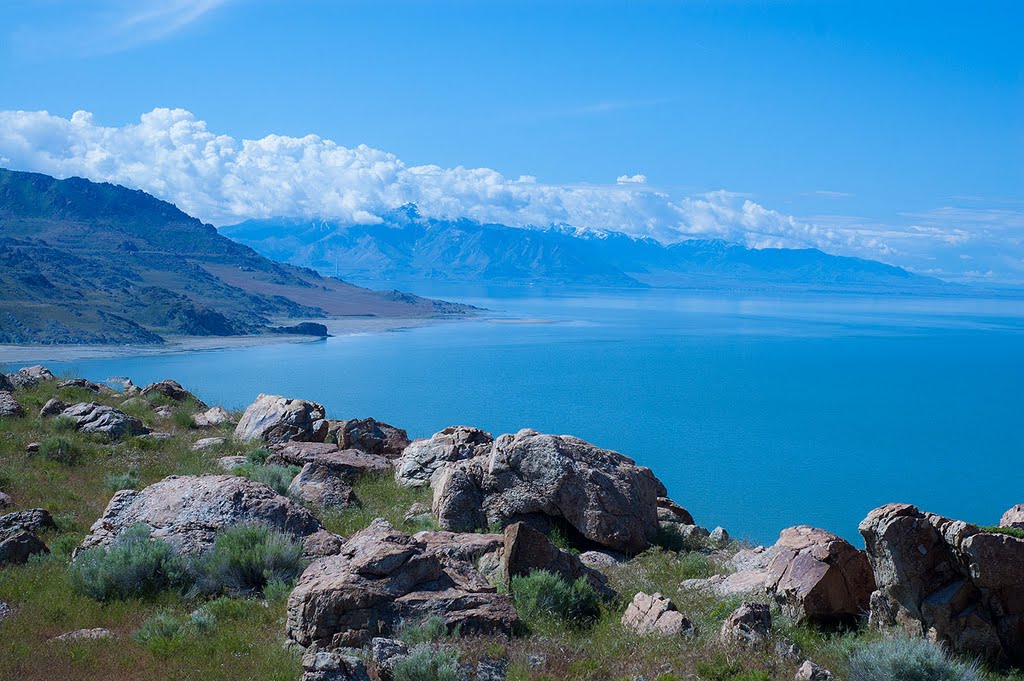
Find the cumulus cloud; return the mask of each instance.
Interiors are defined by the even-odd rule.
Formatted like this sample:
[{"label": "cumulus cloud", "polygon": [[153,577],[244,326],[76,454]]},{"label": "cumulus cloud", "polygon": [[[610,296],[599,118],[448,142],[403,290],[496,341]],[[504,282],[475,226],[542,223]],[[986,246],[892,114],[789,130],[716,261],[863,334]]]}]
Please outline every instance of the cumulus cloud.
[{"label": "cumulus cloud", "polygon": [[[543,183],[528,175],[510,179],[493,169],[407,165],[393,154],[364,145],[349,148],[318,136],[292,137],[271,135],[255,140],[240,139],[209,130],[206,123],[183,109],[157,109],[142,115],[137,123],[115,127],[101,126],[89,112],[79,111],[67,119],[44,112],[0,111],[0,165],[63,177],[78,176],[139,188],[178,205],[182,210],[218,225],[250,218],[281,216],[326,218],[340,222],[373,223],[386,211],[406,203],[416,203],[426,216],[463,217],[521,227],[567,223],[575,226],[614,230],[671,242],[693,237],[721,238],[755,247],[817,247],[830,252],[858,255],[921,268],[935,266],[930,254],[937,245],[957,249],[974,236],[949,224],[950,214],[922,216],[917,225],[885,227],[852,218],[799,218],[767,208],[742,195],[725,191],[678,197],[647,184],[644,175],[621,176],[610,185],[564,185]],[[956,252],[947,259],[961,262]]]}]

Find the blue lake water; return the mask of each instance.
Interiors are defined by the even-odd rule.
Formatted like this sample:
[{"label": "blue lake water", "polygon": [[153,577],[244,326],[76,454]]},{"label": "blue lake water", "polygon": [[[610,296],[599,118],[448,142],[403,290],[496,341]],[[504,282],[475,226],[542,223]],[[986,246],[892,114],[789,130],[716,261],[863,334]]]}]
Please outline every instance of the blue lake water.
[{"label": "blue lake water", "polygon": [[126,374],[138,384],[175,377],[207,402],[242,408],[263,391],[324,402],[332,418],[372,416],[407,429],[412,437],[424,437],[450,424],[474,425],[498,434],[528,427],[547,432],[574,434],[603,447],[615,449],[654,469],[675,499],[688,508],[702,525],[726,527],[734,536],[772,543],[783,526],[805,523],[827,528],[860,544],[856,525],[873,506],[903,500],[928,510],[983,524],[995,524],[1003,510],[1024,500],[1024,303],[1019,299],[984,299],[790,295],[779,297],[701,294],[659,291],[470,298],[446,294],[496,311],[478,320],[439,323],[405,331],[331,338],[326,341],[135,357],[48,363],[53,368],[100,380]]}]

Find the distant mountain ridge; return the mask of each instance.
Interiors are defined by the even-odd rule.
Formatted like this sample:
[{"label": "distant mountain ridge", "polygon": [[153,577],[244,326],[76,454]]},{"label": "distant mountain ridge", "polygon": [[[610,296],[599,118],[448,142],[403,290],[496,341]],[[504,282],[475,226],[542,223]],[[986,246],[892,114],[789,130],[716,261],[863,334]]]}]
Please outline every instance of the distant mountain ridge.
[{"label": "distant mountain ridge", "polygon": [[422,216],[414,205],[409,204],[387,212],[378,225],[339,224],[330,221],[281,218],[252,220],[220,228],[221,233],[249,246],[267,257],[355,280],[372,281],[410,281],[421,280],[507,284],[539,284],[620,287],[671,286],[705,288],[763,286],[803,286],[852,289],[915,289],[941,287],[946,283],[876,261],[828,254],[815,249],[753,249],[720,240],[692,240],[666,245],[651,238],[630,236],[623,233],[560,225],[543,228],[516,228],[466,219],[436,219]]},{"label": "distant mountain ridge", "polygon": [[470,308],[402,293],[367,290],[305,269],[273,262],[169,204],[138,190],[76,178],[60,180],[44,175],[0,169],[0,343],[161,343],[168,334],[205,336],[260,334],[271,330],[272,318],[320,318],[333,315],[417,317],[464,313]]}]

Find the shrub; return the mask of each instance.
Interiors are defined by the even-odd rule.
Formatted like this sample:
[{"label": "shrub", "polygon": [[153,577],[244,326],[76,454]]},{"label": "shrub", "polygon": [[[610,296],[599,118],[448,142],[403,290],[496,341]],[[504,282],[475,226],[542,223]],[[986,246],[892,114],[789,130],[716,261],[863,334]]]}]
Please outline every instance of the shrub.
[{"label": "shrub", "polygon": [[593,622],[600,615],[600,600],[598,595],[585,579],[581,578],[570,584],[559,576],[544,570],[531,572],[530,575],[513,577],[511,585],[516,609],[525,620],[541,620],[555,618],[572,624],[583,625]]},{"label": "shrub", "polygon": [[980,681],[983,677],[977,666],[954,660],[937,644],[922,638],[906,638],[900,637],[871,642],[857,648],[850,654],[847,678],[851,681],[888,681],[894,679],[905,681]]},{"label": "shrub", "polygon": [[137,471],[130,471],[125,473],[107,475],[104,479],[104,487],[113,492],[128,489],[134,489],[139,485],[140,479],[139,475]]},{"label": "shrub", "polygon": [[77,421],[72,417],[64,415],[57,415],[52,422],[52,427],[55,432],[68,433],[76,431],[78,426]]},{"label": "shrub", "polygon": [[406,623],[400,628],[398,638],[409,645],[439,641],[447,636],[448,632],[446,622],[442,617],[435,615],[414,623]]},{"label": "shrub", "polygon": [[182,632],[182,625],[173,615],[165,611],[161,611],[146,619],[141,627],[134,635],[135,640],[143,644],[150,644],[159,639],[171,640]]},{"label": "shrub", "polygon": [[233,473],[267,485],[273,489],[279,494],[285,495],[292,480],[301,469],[295,466],[259,465],[245,464],[234,469]]},{"label": "shrub", "polygon": [[249,451],[246,455],[248,462],[253,465],[264,465],[267,459],[272,453],[270,450],[263,448],[258,448]]},{"label": "shrub", "polygon": [[263,589],[263,594],[266,599],[271,602],[276,602],[286,600],[294,589],[295,585],[295,580],[286,581],[282,580],[270,580]]},{"label": "shrub", "polygon": [[109,548],[97,547],[83,551],[69,567],[72,585],[80,593],[100,601],[138,596],[148,596],[169,588],[184,588],[191,581],[187,564],[166,541],[150,539],[150,528],[140,524],[126,530]]},{"label": "shrub", "polygon": [[401,658],[395,663],[392,674],[394,681],[457,681],[460,677],[458,655],[456,651],[446,648],[434,649],[429,643],[422,643],[415,646],[408,655]]},{"label": "shrub", "polygon": [[202,560],[201,570],[203,575],[199,589],[209,593],[226,592],[231,594],[248,595],[260,594],[272,582],[293,582],[305,567],[302,555],[302,547],[289,536],[258,525],[240,525],[226,529],[216,538],[214,546]]},{"label": "shrub", "polygon": [[75,442],[67,438],[60,436],[56,436],[45,439],[39,446],[39,455],[46,460],[66,464],[71,464],[77,461],[81,455],[81,451]]}]

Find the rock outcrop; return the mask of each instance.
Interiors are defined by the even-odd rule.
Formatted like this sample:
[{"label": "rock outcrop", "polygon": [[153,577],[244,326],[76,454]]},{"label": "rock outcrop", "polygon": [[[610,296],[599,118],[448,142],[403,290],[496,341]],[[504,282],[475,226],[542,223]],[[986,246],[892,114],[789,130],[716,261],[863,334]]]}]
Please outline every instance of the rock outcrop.
[{"label": "rock outcrop", "polygon": [[405,430],[370,418],[339,421],[330,421],[326,441],[336,443],[343,449],[354,449],[390,459],[398,459],[410,442]]},{"label": "rock outcrop", "polygon": [[776,545],[777,551],[768,568],[766,588],[788,615],[798,621],[822,625],[856,622],[857,618],[867,614],[871,594],[876,586],[866,554],[839,537],[827,531],[807,526],[797,526],[783,530]]},{"label": "rock outcrop", "polygon": [[222,475],[204,476],[171,476],[140,490],[121,490],[114,495],[101,518],[97,519],[79,550],[97,546],[108,546],[125,530],[140,523],[150,526],[152,537],[166,540],[184,553],[200,553],[211,547],[219,530],[241,524],[260,524],[302,540],[322,529],[319,522],[305,509],[263,484],[241,477]]},{"label": "rock outcrop", "polygon": [[647,549],[658,532],[657,501],[665,492],[664,486],[649,469],[616,452],[600,449],[576,437],[546,435],[530,430],[523,430],[513,435],[503,435],[496,440],[488,456],[446,464],[435,483],[433,510],[443,528],[459,531],[471,531],[496,523],[505,526],[520,520],[544,528],[554,519],[562,519],[585,539],[615,550],[633,553]]},{"label": "rock outcrop", "polygon": [[430,485],[440,469],[447,463],[487,456],[493,445],[493,437],[488,433],[480,429],[463,426],[453,426],[436,433],[431,438],[414,441],[405,448],[400,458],[395,464],[395,476],[397,481],[405,487],[420,487]]},{"label": "rock outcrop", "polygon": [[1003,534],[984,532],[974,525],[921,511],[909,504],[891,504],[872,510],[859,526],[878,586],[870,601],[870,622],[876,626],[904,628],[916,634],[925,634],[959,653],[1021,663],[1024,658],[1024,540]]},{"label": "rock outcrop", "polygon": [[654,635],[668,637],[674,637],[692,635],[696,633],[693,623],[678,610],[673,602],[659,593],[649,594],[640,591],[634,597],[621,618],[622,626],[641,635]]},{"label": "rock outcrop", "polygon": [[433,614],[442,617],[451,631],[458,626],[463,634],[510,633],[517,617],[509,597],[498,593],[468,562],[444,558],[428,551],[425,544],[395,529],[379,518],[367,528],[353,535],[338,554],[314,561],[304,572],[288,601],[287,635],[290,641],[304,648],[334,649],[345,646],[362,646],[375,637],[391,635],[401,621],[414,621]]},{"label": "rock outcrop", "polygon": [[85,433],[106,435],[114,439],[119,439],[126,436],[146,434],[150,431],[139,420],[115,408],[94,402],[90,403],[83,402],[70,406],[62,411],[61,415],[75,420],[77,430]]},{"label": "rock outcrop", "polygon": [[1024,529],[1024,504],[1017,504],[1006,511],[1001,518],[999,526],[1005,528],[1013,528]]},{"label": "rock outcrop", "polygon": [[142,388],[141,395],[146,398],[152,398],[161,396],[176,402],[191,401],[203,409],[207,406],[193,394],[184,388],[176,381],[168,379],[152,383]]},{"label": "rock outcrop", "polygon": [[766,640],[770,633],[772,622],[769,606],[767,604],[752,602],[746,602],[730,614],[723,623],[719,635],[722,642],[726,644],[737,644],[743,646],[757,646]]},{"label": "rock outcrop", "polygon": [[291,482],[287,491],[289,497],[323,508],[346,508],[356,500],[351,486],[340,476],[329,467],[316,463],[307,463]]},{"label": "rock outcrop", "polygon": [[267,459],[267,464],[304,466],[308,464],[316,464],[330,470],[333,474],[351,480],[361,475],[384,473],[391,470],[391,462],[383,457],[351,449],[344,450],[335,445],[327,443],[293,442],[272,447],[272,454]]},{"label": "rock outcrop", "polygon": [[261,394],[244,412],[235,429],[235,437],[244,442],[260,440],[272,444],[284,443],[290,441],[323,442],[327,434],[328,427],[324,407],[317,403],[299,399],[291,399],[279,396]]}]

